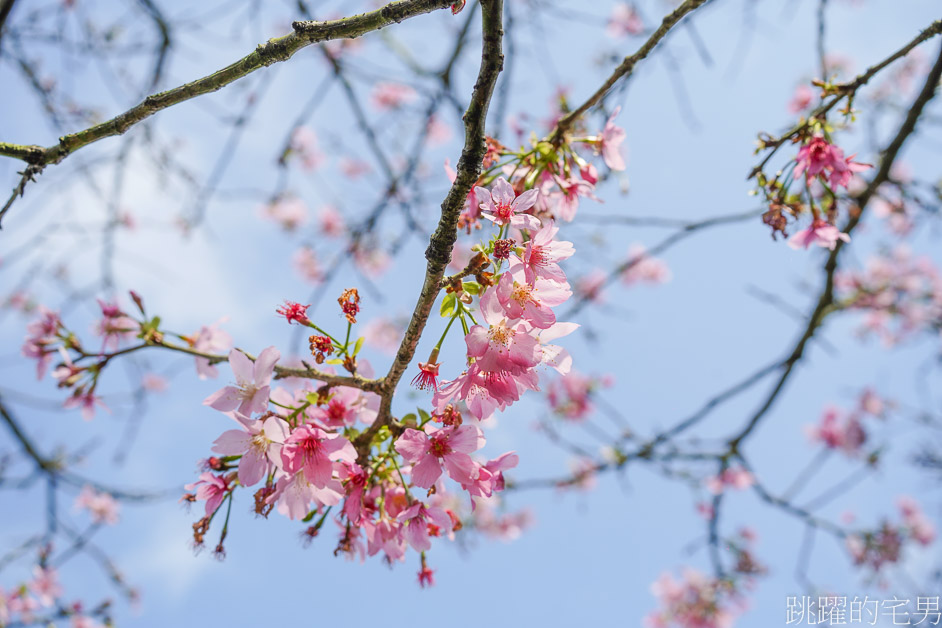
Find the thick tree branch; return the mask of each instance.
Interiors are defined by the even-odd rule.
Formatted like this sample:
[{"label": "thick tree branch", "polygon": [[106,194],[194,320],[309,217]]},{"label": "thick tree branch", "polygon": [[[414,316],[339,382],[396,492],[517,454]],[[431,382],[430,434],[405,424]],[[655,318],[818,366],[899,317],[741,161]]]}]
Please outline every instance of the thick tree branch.
[{"label": "thick tree branch", "polygon": [[428,262],[421,292],[396,356],[385,379],[385,387],[377,420],[355,441],[359,449],[368,446],[376,432],[390,421],[392,399],[399,381],[411,362],[435,301],[440,291],[440,284],[457,238],[457,221],[468,194],[480,173],[485,152],[485,124],[487,112],[497,78],[503,67],[502,38],[502,0],[481,0],[482,14],[483,48],[480,69],[468,108],[464,116],[465,144],[457,166],[457,176],[442,205],[440,220],[425,253]]}]

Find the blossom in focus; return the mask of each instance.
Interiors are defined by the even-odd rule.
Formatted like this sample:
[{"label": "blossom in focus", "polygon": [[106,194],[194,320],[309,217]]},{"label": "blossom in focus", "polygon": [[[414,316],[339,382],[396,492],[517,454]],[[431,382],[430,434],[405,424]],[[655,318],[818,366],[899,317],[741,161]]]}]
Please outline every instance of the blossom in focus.
[{"label": "blossom in focus", "polygon": [[229,363],[236,378],[236,385],[229,385],[206,398],[203,403],[223,412],[236,410],[245,415],[264,412],[268,405],[270,390],[270,383],[275,364],[280,357],[280,352],[274,347],[269,347],[261,352],[254,363],[243,353],[235,348],[229,352]]},{"label": "blossom in focus", "polygon": [[288,473],[303,471],[304,478],[316,488],[325,488],[333,477],[333,461],[343,461],[353,464],[356,459],[356,452],[350,442],[340,434],[331,434],[310,425],[302,425],[294,430],[285,441],[281,452],[282,464]]},{"label": "blossom in focus", "polygon": [[554,240],[559,229],[553,221],[549,221],[526,242],[523,256],[516,255],[511,263],[510,271],[518,275],[521,268],[524,272],[524,276],[527,283],[532,283],[539,278],[547,279],[558,282],[565,282],[566,276],[558,263],[574,255],[575,250],[571,242]]},{"label": "blossom in focus", "polygon": [[523,213],[533,207],[540,192],[535,189],[527,190],[517,197],[513,188],[505,178],[501,177],[494,181],[490,190],[479,186],[474,188],[476,199],[479,203],[484,217],[502,227],[508,225],[520,229],[529,229],[534,230],[540,228],[540,221],[536,217]]},{"label": "blossom in focus", "polygon": [[242,429],[223,432],[214,442],[212,451],[224,456],[241,456],[238,468],[239,484],[247,487],[256,484],[270,471],[272,466],[281,466],[281,448],[288,437],[289,427],[285,421],[277,417],[269,417],[264,420],[253,420],[237,412],[233,412],[229,415],[239,423]]},{"label": "blossom in focus", "polygon": [[459,483],[468,484],[477,478],[478,472],[469,454],[474,452],[484,446],[484,438],[479,428],[471,425],[463,425],[455,427],[447,426],[425,432],[414,429],[407,429],[396,441],[395,447],[405,460],[413,464],[411,475],[413,484],[423,488],[430,488],[441,475],[443,466],[450,477]]},{"label": "blossom in focus", "polygon": [[209,517],[218,509],[226,495],[231,488],[229,481],[226,477],[216,475],[210,472],[205,472],[201,474],[196,482],[186,485],[184,490],[191,491],[196,490],[195,499],[199,501],[206,501],[205,510],[205,516]]}]

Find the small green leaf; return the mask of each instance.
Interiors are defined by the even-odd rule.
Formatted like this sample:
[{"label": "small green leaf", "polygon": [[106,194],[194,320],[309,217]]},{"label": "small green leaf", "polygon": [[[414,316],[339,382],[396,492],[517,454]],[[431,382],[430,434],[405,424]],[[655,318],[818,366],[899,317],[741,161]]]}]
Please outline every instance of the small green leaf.
[{"label": "small green leaf", "polygon": [[442,317],[446,318],[452,316],[456,308],[457,297],[456,297],[455,293],[448,293],[442,301],[440,312]]},{"label": "small green leaf", "polygon": [[419,408],[417,408],[417,412],[423,423],[428,421],[432,418],[431,417],[428,412],[423,409]]},{"label": "small green leaf", "polygon": [[477,295],[481,292],[481,287],[479,283],[475,281],[468,281],[463,283],[463,290],[473,295]]},{"label": "small green leaf", "polygon": [[359,337],[356,342],[353,351],[352,355],[355,357],[360,351],[362,347],[366,337]]},{"label": "small green leaf", "polygon": [[342,364],[344,360],[337,358],[332,358],[327,360],[326,359],[326,364],[335,365]]}]

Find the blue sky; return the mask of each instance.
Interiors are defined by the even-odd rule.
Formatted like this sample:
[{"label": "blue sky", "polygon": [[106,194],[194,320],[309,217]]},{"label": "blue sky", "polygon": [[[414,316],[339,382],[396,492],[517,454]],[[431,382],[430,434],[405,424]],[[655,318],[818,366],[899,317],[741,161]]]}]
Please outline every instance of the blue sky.
[{"label": "blue sky", "polygon": [[[188,534],[193,518],[172,500],[124,508],[121,523],[99,539],[143,596],[138,611],[118,603],[118,618],[137,626],[342,621],[396,626],[441,621],[455,626],[616,622],[634,625],[656,605],[648,587],[663,571],[689,564],[708,570],[701,522],[688,489],[636,464],[623,477],[604,476],[591,492],[530,491],[508,494],[508,506],[532,508],[537,524],[512,544],[475,538],[467,551],[442,542],[429,555],[438,583],[427,591],[415,585],[416,560],[390,569],[375,559],[361,565],[333,557],[333,529],[302,550],[298,526],[278,516],[258,521],[237,500],[224,563],[189,551]],[[765,1],[749,22],[751,2],[715,0],[692,21],[711,58],[707,63],[684,27],[671,37],[665,50],[640,66],[623,97],[620,121],[627,131],[628,166],[624,180],[609,180],[563,233],[579,250],[567,268],[571,275],[620,260],[633,241],[652,246],[669,233],[663,229],[605,226],[578,217],[616,215],[696,219],[754,209],[745,175],[751,169],[756,132],[781,130],[791,122],[786,105],[797,82],[815,73],[815,1]],[[275,180],[275,160],[286,131],[328,69],[315,49],[206,98],[160,114],[153,127],[164,139],[175,139],[180,159],[205,178],[228,137],[211,112],[240,110],[248,93],[270,79],[201,227],[185,241],[170,227],[172,216],[193,206],[190,190],[162,181],[136,150],[122,200],[142,226],[118,238],[117,286],[137,289],[169,328],[186,333],[222,317],[237,346],[256,352],[273,343],[288,353],[292,334],[272,313],[284,298],[306,301],[311,289],[291,270],[290,257],[299,242],[318,242],[312,229],[290,237],[257,217],[258,205]],[[582,314],[583,332],[566,339],[579,371],[615,374],[616,385],[604,394],[645,435],[685,417],[713,394],[789,350],[801,325],[747,291],[757,285],[806,312],[820,278],[821,253],[792,251],[756,221],[704,230],[663,255],[674,276],[665,286],[609,289],[607,308]],[[218,381],[196,381],[189,360],[153,354],[149,368],[174,374],[169,392],[149,400],[127,462],[117,467],[111,461],[128,417],[119,398],[93,422],[27,405],[16,406],[31,434],[46,446],[93,442],[98,449],[81,471],[117,485],[165,489],[193,481],[196,464],[229,421],[200,402],[228,380],[225,366]],[[920,404],[917,371],[938,352],[938,341],[925,338],[891,351],[855,339],[856,318],[842,317],[825,324],[830,351],[816,344],[746,452],[766,485],[781,492],[815,454],[801,430],[831,401],[848,407],[867,384],[910,405]],[[610,4],[531,14],[527,4],[509,0],[518,21],[509,111],[544,119],[557,77],[578,103],[608,75],[611,55],[632,52],[640,41],[609,41],[600,34]],[[747,523],[759,531],[757,554],[772,570],[758,585],[741,626],[784,624],[785,596],[805,593],[792,573],[803,527],[746,493],[732,495],[723,514],[726,534]],[[938,2],[832,1],[828,6],[827,49],[851,58],[855,73],[888,55],[938,16]],[[938,521],[938,486],[908,463],[926,433],[900,416],[875,435],[887,443],[886,461],[872,479],[820,513],[833,519],[849,508],[867,525],[893,513],[896,494],[914,494]],[[47,172],[5,221],[0,256],[56,222],[95,226],[106,214],[92,187],[68,163]],[[240,12],[183,42],[164,79],[167,87],[203,75],[240,56],[262,38],[283,32],[292,12],[279,2],[247,29],[229,28],[244,17]],[[500,417],[488,434],[487,455],[514,449],[522,456],[514,478],[552,477],[566,472],[568,457],[532,428],[546,406],[536,394]],[[362,319],[408,313],[422,281],[424,238],[410,235],[381,283],[383,299],[365,290]],[[295,171],[289,185],[312,208],[332,202],[351,215],[362,215],[377,198],[378,178],[350,186],[331,167],[308,178]],[[0,139],[49,144],[56,138],[9,63],[2,63],[0,82],[17,88],[0,101]],[[6,312],[0,319],[0,389],[52,401],[62,399],[49,380],[36,383],[31,366],[17,356],[26,319]],[[824,588],[852,596],[869,591],[837,543],[821,536],[812,559],[811,578]],[[441,59],[457,20],[444,13],[416,19],[388,31],[422,60]],[[111,114],[132,102],[102,71],[66,65],[50,54],[43,67],[63,81],[76,73],[75,91]],[[36,531],[44,508],[37,492],[0,492],[0,547],[9,547]],[[335,142],[368,156],[335,85],[310,122],[328,146]],[[448,111],[453,140],[428,152],[419,221],[431,225],[446,186],[440,163],[458,156],[460,122]],[[372,79],[408,76],[375,34],[355,56],[356,88],[365,100]],[[768,381],[721,408],[697,433],[706,439],[742,425],[768,390]],[[62,257],[79,286],[100,273],[98,243],[74,254],[62,235],[31,255]],[[92,562],[81,557],[62,570],[69,595],[98,599],[109,584]],[[902,153],[916,175],[938,177],[940,130],[929,128]],[[873,219],[855,235],[847,256],[855,266],[889,239]],[[335,328],[332,293],[363,281],[347,265],[312,311]],[[921,583],[940,556],[935,548],[907,557],[906,568]],[[396,150],[410,131],[371,109],[385,142]],[[17,285],[31,257],[0,267],[2,293]],[[812,495],[855,468],[840,460],[829,460]],[[40,277],[30,289],[52,306],[62,303],[61,285]],[[467,95],[477,66],[471,53],[460,63],[457,93]],[[912,247],[940,259],[932,239],[937,226],[920,231]],[[118,144],[109,139],[87,149],[86,163],[115,154]],[[665,51],[676,61],[694,122],[678,95]],[[864,136],[848,133],[841,144],[871,161]],[[378,230],[386,238],[399,236],[403,223],[394,211]],[[83,303],[68,314],[84,330],[95,311]],[[116,369],[108,384],[117,396],[134,376]],[[417,354],[424,357],[442,327],[435,320]],[[462,347],[456,339],[443,354],[446,363],[460,364]],[[938,413],[939,374],[933,369],[926,380]],[[648,22],[666,10],[663,2],[641,4]],[[13,181],[17,163],[0,161],[0,181]],[[405,413],[423,397],[405,394],[393,410]],[[367,347],[365,354],[382,372],[390,358]],[[881,146],[892,131],[893,116],[875,132]],[[17,582],[17,566],[0,572],[3,587]],[[112,175],[105,168],[92,177],[108,190]],[[349,14],[351,8],[329,2],[318,10]],[[91,15],[105,15],[110,2],[89,4]],[[185,15],[186,3],[166,2],[172,14]],[[889,593],[915,594],[895,579]],[[596,448],[600,443],[573,429],[574,437]],[[933,56],[938,41],[922,49]]]}]

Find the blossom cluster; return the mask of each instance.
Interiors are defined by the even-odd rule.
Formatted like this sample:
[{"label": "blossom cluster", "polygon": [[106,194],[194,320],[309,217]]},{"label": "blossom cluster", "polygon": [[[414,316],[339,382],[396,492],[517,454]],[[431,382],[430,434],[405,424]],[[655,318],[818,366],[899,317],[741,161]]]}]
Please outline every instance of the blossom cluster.
[{"label": "blossom cluster", "polygon": [[732,570],[723,577],[710,577],[691,567],[683,568],[679,579],[666,572],[651,586],[651,591],[658,599],[660,608],[647,616],[644,621],[646,628],[728,628],[746,608],[744,593],[753,586],[755,578],[766,573],[766,568],[755,560],[752,549],[757,537],[752,528],[741,528],[735,536],[725,542],[725,546],[731,553],[734,561]]},{"label": "blossom cluster", "polygon": [[[88,348],[76,332],[68,328],[57,312],[40,305],[36,307],[37,317],[27,325],[27,335],[21,348],[21,355],[35,361],[37,378],[42,380],[53,361],[58,360],[52,374],[59,387],[72,392],[63,404],[65,408],[79,409],[85,420],[92,420],[97,408],[107,408],[97,390],[101,374],[112,358],[152,346],[171,346],[165,339],[166,333],[160,330],[160,317],[147,317],[141,296],[132,291],[130,296],[140,314],[137,318],[124,311],[117,303],[98,300],[101,315],[92,326],[92,333],[101,340],[98,348]],[[232,339],[220,326],[223,321],[217,321],[189,335],[171,334],[185,343],[174,348],[194,356],[197,376],[201,379],[216,378],[218,370],[210,358],[216,352],[227,349],[232,345]],[[162,377],[146,372],[141,381],[142,390],[158,392],[167,386]],[[138,339],[140,344],[131,344]]]},{"label": "blossom cluster", "polygon": [[855,565],[863,569],[869,570],[873,576],[879,576],[880,572],[888,565],[896,564],[902,559],[905,546],[910,542],[920,546],[928,546],[935,540],[936,532],[934,526],[925,515],[916,501],[909,496],[903,496],[898,499],[897,504],[902,520],[896,524],[884,520],[877,529],[858,532],[847,536],[846,545]]},{"label": "blossom cluster", "polygon": [[58,571],[53,567],[45,564],[45,556],[51,548],[47,548],[41,553],[39,563],[34,567],[31,578],[7,592],[0,586],[0,626],[15,625],[55,625],[57,620],[68,620],[70,628],[101,628],[112,623],[108,614],[109,602],[104,602],[93,609],[87,609],[85,604],[78,600],[67,603],[62,598],[64,593],[59,580]]},{"label": "blossom cluster", "polygon": [[[794,158],[770,179],[762,172],[756,173],[759,186],[770,207],[763,215],[763,220],[772,230],[773,239],[778,232],[787,237],[788,217],[798,218],[807,212],[812,216],[810,225],[793,234],[788,240],[789,246],[795,249],[806,249],[812,245],[834,250],[838,241],[850,242],[849,235],[840,231],[834,224],[839,210],[839,191],[852,185],[858,173],[868,170],[872,166],[854,161],[854,156],[846,157],[842,149],[830,141],[829,128],[822,120],[812,119],[807,125],[805,134],[799,136],[801,144]],[[768,140],[760,139],[760,149],[765,148]]]},{"label": "blossom cluster", "polygon": [[840,271],[835,278],[839,302],[843,308],[865,312],[865,318],[859,333],[864,336],[876,335],[889,347],[924,332],[937,333],[942,327],[942,274],[928,257],[914,257],[907,247],[900,246],[890,252],[871,257],[861,271]]},{"label": "blossom cluster", "polygon": [[[409,548],[421,554],[420,583],[431,584],[433,576],[424,559],[435,537],[452,537],[463,526],[457,496],[447,490],[446,477],[469,496],[473,508],[504,488],[503,472],[517,465],[517,456],[511,451],[485,463],[471,457],[486,444],[482,430],[475,425],[463,424],[460,412],[451,405],[439,414],[407,415],[395,432],[384,426],[375,438],[376,448],[354,446],[358,436],[376,421],[380,396],[347,386],[315,386],[308,382],[296,388],[272,386],[273,371],[281,355],[273,346],[262,351],[254,362],[236,349],[228,357],[236,381],[209,396],[204,403],[231,418],[238,426],[219,435],[199,480],[187,486],[186,502],[204,501],[204,516],[194,524],[194,542],[200,545],[223,504],[231,504],[237,489],[254,487],[254,512],[266,518],[273,510],[293,520],[311,523],[304,533],[309,539],[319,535],[331,511],[340,533],[336,552],[359,558],[380,554],[390,563],[404,560]],[[513,521],[499,523],[493,509],[486,506],[490,526],[505,525],[509,536],[513,535]],[[216,553],[223,554],[229,514],[228,506]],[[368,374],[369,364],[361,360],[355,371]],[[298,312],[288,305],[281,310],[287,319]],[[412,492],[423,488],[419,497]]]},{"label": "blossom cluster", "polygon": [[869,418],[884,418],[889,404],[867,388],[860,396],[857,406],[847,413],[834,406],[825,407],[817,425],[808,425],[805,429],[808,438],[813,442],[819,442],[828,449],[838,451],[852,457],[859,456],[868,439],[868,434],[864,421]]}]

